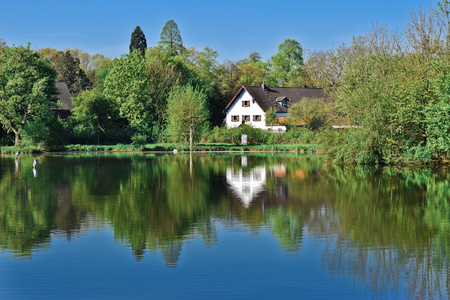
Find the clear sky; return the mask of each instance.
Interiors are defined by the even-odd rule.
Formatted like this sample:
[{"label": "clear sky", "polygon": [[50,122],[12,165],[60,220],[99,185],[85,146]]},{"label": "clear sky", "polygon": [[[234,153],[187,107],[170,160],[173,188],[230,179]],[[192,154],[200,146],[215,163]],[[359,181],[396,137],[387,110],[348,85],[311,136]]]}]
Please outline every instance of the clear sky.
[{"label": "clear sky", "polygon": [[7,0],[0,0],[0,37],[4,38],[8,45],[26,45],[29,41],[33,49],[51,47],[60,50],[67,48],[80,48],[92,54],[101,53],[107,56],[116,57],[128,52],[129,43],[132,32],[138,24],[145,34],[148,46],[153,46],[158,43],[163,25],[172,18],[179,27],[184,45],[188,47],[194,46],[198,51],[208,45],[219,53],[218,61],[243,59],[252,51],[260,52],[264,61],[277,52],[277,46],[287,38],[297,39],[304,49],[329,49],[342,43],[349,43],[353,35],[363,34],[374,23],[387,24],[390,29],[405,30],[411,10],[430,6],[430,0],[380,0],[376,1],[356,0],[343,1],[327,0],[297,0],[253,1],[239,0],[217,1],[210,0],[122,1],[111,0],[107,1],[86,0],[72,1],[26,0],[21,1]]}]

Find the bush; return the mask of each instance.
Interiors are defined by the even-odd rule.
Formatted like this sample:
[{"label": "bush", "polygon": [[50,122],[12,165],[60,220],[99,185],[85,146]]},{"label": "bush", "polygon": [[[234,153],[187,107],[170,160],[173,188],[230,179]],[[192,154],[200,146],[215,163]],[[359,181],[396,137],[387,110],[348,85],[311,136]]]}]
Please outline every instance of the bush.
[{"label": "bush", "polygon": [[131,137],[133,147],[139,149],[144,148],[144,147],[147,142],[147,140],[148,136],[145,134],[136,134]]},{"label": "bush", "polygon": [[21,147],[36,147],[48,150],[58,150],[63,148],[63,146],[66,142],[66,133],[64,123],[64,121],[58,119],[53,115],[48,115],[48,116],[31,120],[26,123],[22,132],[21,137]]}]

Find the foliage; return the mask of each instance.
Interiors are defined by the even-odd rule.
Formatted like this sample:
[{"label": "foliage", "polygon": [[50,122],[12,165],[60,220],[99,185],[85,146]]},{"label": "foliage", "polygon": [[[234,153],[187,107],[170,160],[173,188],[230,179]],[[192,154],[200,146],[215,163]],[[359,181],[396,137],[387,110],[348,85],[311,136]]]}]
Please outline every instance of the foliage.
[{"label": "foliage", "polygon": [[183,57],[178,56],[172,57],[160,47],[152,47],[147,50],[145,64],[145,71],[148,82],[148,96],[152,104],[154,112],[152,123],[160,127],[165,124],[167,105],[167,100],[172,89],[177,86],[191,85],[196,88],[203,89],[205,88],[205,83],[194,70],[192,66],[190,66],[184,62]]},{"label": "foliage", "polygon": [[137,26],[132,33],[129,48],[130,53],[136,50],[140,52],[142,55],[142,57],[145,57],[145,53],[147,46],[147,44],[146,39],[144,34],[139,26]]},{"label": "foliage", "polygon": [[63,148],[63,145],[67,143],[67,138],[66,127],[64,121],[57,119],[54,114],[49,114],[42,117],[38,117],[33,119],[26,123],[23,129],[22,136],[21,147],[36,147],[40,149],[47,150],[59,150]]},{"label": "foliage", "polygon": [[[64,51],[58,51],[54,49],[45,48],[38,50],[50,59],[52,67],[56,70],[57,74],[57,81],[62,81],[66,82],[70,91],[72,95],[76,95],[81,91],[89,88],[92,84],[85,72],[80,66],[80,60],[72,54],[70,50]],[[77,48],[76,51],[80,52]]]},{"label": "foliage", "polygon": [[189,85],[182,87],[175,87],[170,93],[168,101],[167,114],[168,130],[171,139],[175,142],[185,143],[188,139],[191,149],[193,145],[194,139],[199,140],[199,135],[208,125],[209,114],[207,110],[207,102],[205,94],[201,91]]},{"label": "foliage", "polygon": [[426,129],[427,137],[427,146],[434,155],[441,155],[448,156],[450,153],[450,63],[441,59],[434,62],[433,67],[437,77],[432,81],[433,91],[435,96],[428,104],[425,111],[425,120],[427,125]]},{"label": "foliage", "polygon": [[305,127],[311,130],[316,130],[328,122],[331,118],[331,113],[332,105],[328,103],[323,99],[315,98],[303,98],[302,100],[294,104],[289,107],[289,120],[292,124],[296,125],[304,123]]},{"label": "foliage", "polygon": [[96,89],[81,92],[78,96],[71,98],[75,107],[72,111],[72,115],[70,118],[71,123],[74,128],[74,136],[78,138],[83,136],[85,140],[96,141],[98,144],[112,142],[120,140],[120,136],[128,134],[126,120],[119,117],[119,108],[117,102],[107,98],[102,92]]},{"label": "foliage", "polygon": [[19,46],[6,49],[0,53],[0,120],[4,129],[15,134],[15,145],[18,145],[20,135],[23,128],[28,121],[38,117],[44,117],[49,114],[51,114],[50,107],[56,104],[55,72],[51,67],[49,61],[39,54],[33,51],[28,47]]},{"label": "foliage", "polygon": [[303,64],[303,50],[299,42],[293,39],[285,39],[285,41],[278,46],[278,51],[275,55],[271,57],[271,63],[270,74],[271,80],[269,85],[278,86],[288,86],[290,81],[294,78],[300,75],[300,69]]},{"label": "foliage", "polygon": [[277,122],[276,110],[273,108],[271,108],[267,110],[265,115],[266,125],[274,126],[272,125]]},{"label": "foliage", "polygon": [[149,82],[147,74],[145,71],[145,61],[139,52],[135,51],[131,53],[122,55],[119,59],[114,59],[112,67],[105,80],[105,89],[104,93],[109,101],[116,101],[119,106],[120,116],[127,119],[131,128],[141,133],[146,133],[151,128],[154,108],[150,101],[148,92],[149,88]]},{"label": "foliage", "polygon": [[165,51],[171,56],[175,56],[181,54],[182,50],[184,49],[182,39],[177,25],[172,19],[166,22],[163,28],[160,36],[160,40],[158,44],[162,46]]}]

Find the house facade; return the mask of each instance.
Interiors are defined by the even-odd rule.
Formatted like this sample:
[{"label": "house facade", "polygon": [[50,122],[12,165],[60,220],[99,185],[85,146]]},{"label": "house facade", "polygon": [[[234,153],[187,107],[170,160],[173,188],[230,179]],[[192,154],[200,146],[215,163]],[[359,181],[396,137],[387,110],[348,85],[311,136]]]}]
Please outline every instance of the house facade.
[{"label": "house facade", "polygon": [[[290,105],[308,98],[324,98],[323,89],[283,87],[268,87],[263,83],[261,87],[242,86],[237,93],[229,103],[225,109],[226,113],[226,122],[227,128],[231,128],[236,127],[242,124],[247,124],[255,128],[284,132],[287,128],[281,122],[283,118],[289,115],[288,110]],[[273,107],[278,121],[273,124],[266,124],[266,112]]]}]

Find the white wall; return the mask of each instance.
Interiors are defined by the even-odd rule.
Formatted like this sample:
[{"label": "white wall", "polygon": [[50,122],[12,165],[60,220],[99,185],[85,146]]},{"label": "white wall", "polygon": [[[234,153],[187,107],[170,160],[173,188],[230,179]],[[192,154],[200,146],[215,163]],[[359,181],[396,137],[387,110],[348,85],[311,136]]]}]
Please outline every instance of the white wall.
[{"label": "white wall", "polygon": [[[265,129],[263,130],[271,129],[275,131],[284,131],[286,130],[285,126],[273,126],[273,128],[270,126],[266,126],[265,114],[261,107],[257,103],[256,101],[253,101],[252,96],[245,90],[243,90],[234,103],[226,113],[226,122],[227,128],[237,127],[242,124],[243,116],[248,114],[250,117],[250,121],[244,123],[256,128]],[[253,115],[261,115],[261,121],[253,121]],[[250,101],[250,106],[246,107],[242,107],[242,101]],[[232,122],[232,116],[237,115],[239,116],[239,122]]]}]

